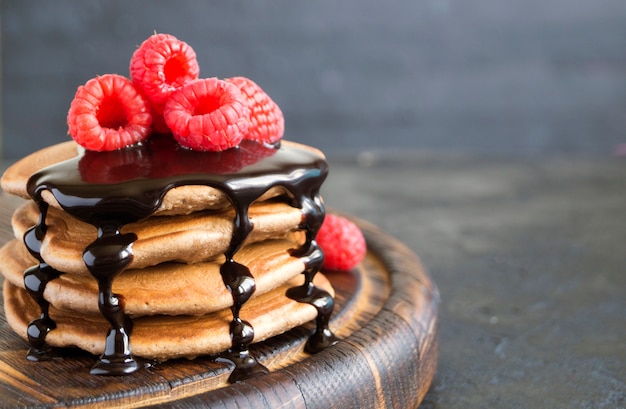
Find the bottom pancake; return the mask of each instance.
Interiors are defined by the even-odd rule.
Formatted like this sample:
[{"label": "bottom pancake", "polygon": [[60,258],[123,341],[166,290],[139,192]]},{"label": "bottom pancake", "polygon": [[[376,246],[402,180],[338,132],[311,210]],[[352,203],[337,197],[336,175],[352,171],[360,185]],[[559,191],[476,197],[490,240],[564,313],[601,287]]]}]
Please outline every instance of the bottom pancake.
[{"label": "bottom pancake", "polygon": [[[217,354],[226,350],[231,346],[229,327],[232,317],[230,309],[225,309],[217,312],[201,316],[168,316],[160,315],[141,317],[133,320],[134,325],[130,340],[132,352],[135,356],[159,360]],[[317,318],[317,310],[311,305],[294,301],[285,295],[288,288],[302,284],[305,278],[301,275],[275,290],[252,299],[244,305],[241,311],[241,318],[249,322],[254,328],[254,342],[259,342],[282,333]],[[56,328],[50,331],[45,339],[48,344],[55,347],[77,347],[97,356],[104,351],[105,339],[110,324],[99,314],[85,314],[57,309],[50,306],[50,316],[56,323]],[[7,321],[16,333],[27,340],[27,328],[30,322],[40,316],[39,307],[25,291],[5,280],[4,285],[5,310]],[[321,273],[316,275],[314,282],[316,286],[334,295],[334,291],[326,278]]]}]

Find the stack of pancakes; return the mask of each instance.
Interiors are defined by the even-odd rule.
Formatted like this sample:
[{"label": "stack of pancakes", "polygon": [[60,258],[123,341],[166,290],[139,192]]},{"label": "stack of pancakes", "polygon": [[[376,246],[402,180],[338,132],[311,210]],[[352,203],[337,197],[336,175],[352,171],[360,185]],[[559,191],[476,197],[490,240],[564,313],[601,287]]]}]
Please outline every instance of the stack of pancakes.
[{"label": "stack of pancakes", "polygon": [[[113,292],[119,296],[125,313],[134,320],[130,343],[134,355],[158,360],[216,354],[228,349],[232,345],[229,329],[233,299],[220,274],[220,268],[233,234],[234,211],[226,195],[218,189],[208,186],[179,186],[168,191],[157,211],[147,218],[124,226],[121,233],[134,233],[137,238],[132,247],[134,256],[129,266],[113,280]],[[235,261],[248,267],[257,285],[252,298],[241,308],[241,318],[254,326],[254,342],[265,340],[316,318],[317,312],[314,306],[292,300],[286,296],[287,289],[303,284],[305,265],[302,259],[291,254],[305,242],[302,210],[292,206],[282,188],[272,188],[250,206],[248,214],[254,228],[234,257]],[[62,209],[51,194],[44,192],[44,200],[50,205],[45,222],[47,229],[41,244],[41,259],[61,274],[46,285],[43,297],[50,303],[49,315],[57,325],[45,338],[49,345],[58,347],[75,346],[95,354],[102,354],[109,325],[98,310],[98,283],[90,274],[83,260],[83,252],[97,237],[97,228],[75,218]],[[39,222],[40,210],[26,192],[29,176],[39,170],[77,155],[77,145],[72,141],[44,149],[22,159],[7,170],[2,178],[2,187],[6,192],[28,199],[13,215],[12,222],[15,238],[0,249],[0,273],[5,277],[4,294],[7,323],[26,340],[28,324],[41,314],[40,308],[25,289],[23,271],[39,263],[28,251],[23,240],[24,233]],[[316,274],[314,284],[332,294],[332,287],[322,274]]]}]

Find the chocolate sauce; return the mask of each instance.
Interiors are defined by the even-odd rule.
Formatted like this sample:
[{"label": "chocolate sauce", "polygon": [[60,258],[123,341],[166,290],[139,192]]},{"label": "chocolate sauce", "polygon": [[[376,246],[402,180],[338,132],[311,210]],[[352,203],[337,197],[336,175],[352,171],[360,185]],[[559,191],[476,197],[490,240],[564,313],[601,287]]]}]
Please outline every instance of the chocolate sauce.
[{"label": "chocolate sauce", "polygon": [[132,320],[124,311],[123,295],[113,294],[111,288],[114,278],[128,266],[133,256],[132,246],[136,238],[133,234],[121,234],[123,225],[146,218],[155,212],[170,189],[185,185],[202,185],[214,187],[225,193],[235,210],[233,235],[220,270],[224,284],[233,296],[232,319],[230,327],[232,346],[219,358],[236,364],[230,380],[234,382],[268,371],[250,354],[249,347],[254,337],[254,328],[239,316],[241,308],[255,291],[255,282],[248,268],[233,259],[253,227],[247,213],[250,205],[271,187],[280,186],[286,189],[290,203],[303,210],[302,227],[306,233],[305,244],[291,253],[303,259],[306,267],[304,285],[288,290],[288,296],[298,301],[313,304],[318,310],[317,327],[306,348],[314,353],[336,340],[327,326],[334,302],[328,293],[314,286],[313,277],[321,267],[323,256],[315,239],[324,217],[324,208],[318,192],[327,174],[327,164],[323,157],[311,150],[293,146],[269,146],[249,141],[242,142],[239,147],[217,153],[190,151],[179,146],[169,135],[153,136],[145,145],[112,152],[80,151],[76,157],[39,171],[28,181],[28,193],[40,205],[40,222],[25,235],[26,246],[41,263],[25,274],[25,279],[36,284],[26,284],[31,294],[41,307],[41,317],[30,324],[29,335],[32,327],[31,355],[46,355],[45,335],[56,326],[47,313],[48,303],[42,298],[46,283],[61,274],[47,266],[39,254],[40,243],[46,230],[45,221],[47,206],[42,197],[43,191],[49,191],[67,213],[98,228],[98,238],[85,249],[83,259],[89,271],[98,282],[100,311],[110,324],[103,353],[92,369],[94,375],[122,375],[136,371],[139,367],[131,352]]},{"label": "chocolate sauce", "polygon": [[28,360],[37,361],[49,360],[57,355],[56,351],[45,343],[45,338],[49,331],[53,330],[56,326],[55,322],[49,317],[49,302],[44,298],[43,293],[48,282],[58,277],[60,273],[47,264],[42,258],[40,253],[41,247],[41,243],[46,231],[45,219],[48,208],[48,204],[44,202],[39,203],[40,216],[36,225],[26,231],[24,238],[24,242],[30,254],[38,260],[38,264],[27,269],[23,274],[25,287],[32,298],[36,301],[40,308],[41,314],[39,318],[32,321],[27,328],[27,334],[31,347],[28,352],[27,356]]}]

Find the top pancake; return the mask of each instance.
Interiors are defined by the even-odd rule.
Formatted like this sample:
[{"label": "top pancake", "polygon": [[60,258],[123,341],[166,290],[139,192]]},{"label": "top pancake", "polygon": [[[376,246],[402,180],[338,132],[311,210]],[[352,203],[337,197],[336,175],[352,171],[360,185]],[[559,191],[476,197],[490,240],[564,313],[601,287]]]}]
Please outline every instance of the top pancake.
[{"label": "top pancake", "polygon": [[[68,141],[39,150],[19,160],[7,169],[0,180],[0,185],[7,193],[27,199],[30,198],[27,191],[27,184],[31,175],[47,167],[78,156],[84,149],[73,141]],[[154,214],[159,215],[170,215],[187,214],[197,211],[211,209],[222,209],[230,206],[230,201],[225,193],[211,186],[199,185],[186,185],[170,189],[165,196],[160,206]],[[273,187],[264,194],[257,200],[262,201],[285,194],[285,190],[281,187]],[[281,144],[286,147],[290,146],[308,150],[324,157],[322,152],[309,146],[283,140]],[[44,200],[52,206],[60,207],[52,194],[46,191],[43,195]]]}]

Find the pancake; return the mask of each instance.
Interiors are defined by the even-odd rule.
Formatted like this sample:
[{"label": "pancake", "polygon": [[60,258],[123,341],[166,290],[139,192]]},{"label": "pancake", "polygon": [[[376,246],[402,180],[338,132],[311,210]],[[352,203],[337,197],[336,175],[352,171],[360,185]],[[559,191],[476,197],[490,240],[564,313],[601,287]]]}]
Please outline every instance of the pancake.
[{"label": "pancake", "polygon": [[[0,185],[7,193],[26,199],[30,199],[27,189],[28,178],[35,173],[45,168],[80,155],[85,150],[72,140],[62,143],[47,147],[30,154],[11,165],[0,178]],[[201,210],[214,209],[225,209],[231,205],[227,195],[222,191],[211,186],[197,185],[186,185],[173,188],[168,191],[159,207],[154,214],[161,215],[187,214]],[[285,190],[280,187],[274,187],[260,196],[259,202],[285,194]],[[296,147],[309,150],[322,157],[322,152],[312,147],[288,141],[282,141],[281,144],[286,147]],[[43,196],[47,203],[55,207],[60,208],[59,204],[52,194],[45,192]]]},{"label": "pancake", "polygon": [[[231,347],[229,328],[232,317],[230,310],[222,310],[215,313],[199,316],[148,316],[135,319],[130,344],[134,355],[157,360],[217,354]],[[241,312],[241,317],[254,326],[254,342],[259,342],[315,319],[317,311],[312,305],[295,301],[283,296],[289,287],[303,284],[303,277],[299,276],[288,283],[268,293],[247,302]],[[51,306],[50,315],[58,326],[47,335],[46,342],[53,346],[63,347],[75,346],[94,354],[100,354],[104,351],[106,335],[109,325],[99,314],[82,314],[72,311],[59,310]],[[5,306],[7,321],[18,334],[26,339],[26,330],[29,322],[40,315],[39,308],[26,291],[5,280],[4,287]],[[314,281],[315,285],[333,294],[333,290],[328,281],[322,274],[317,274]]]},{"label": "pancake", "polygon": [[[168,315],[201,315],[231,307],[233,303],[232,297],[224,284],[219,270],[224,257],[220,257],[216,260],[191,264],[177,263],[165,263],[142,269],[126,269],[114,278],[112,289],[114,293],[123,296],[125,312],[132,317],[157,314]],[[237,262],[248,266],[256,284],[256,288],[253,298],[272,290],[299,275],[305,269],[302,260],[289,254],[289,250],[296,244],[286,240],[271,240],[246,246],[238,252],[235,258]],[[44,293],[44,298],[58,309],[73,310],[83,313],[98,314],[98,283],[92,276],[66,273],[47,283]],[[37,263],[20,240],[14,239],[0,249],[0,273],[13,285],[24,288],[23,271]]]},{"label": "pancake", "polygon": [[[137,222],[128,224],[122,229],[122,233],[135,233],[138,239],[133,243],[134,256],[128,268],[142,268],[170,261],[191,263],[209,260],[225,252],[229,245],[233,232],[234,212],[230,209],[219,211],[203,211],[181,216],[156,216]],[[97,238],[97,230],[95,226],[81,221],[58,209],[53,207],[48,210],[46,220],[47,230],[41,246],[41,254],[48,264],[61,272],[90,275],[82,258],[85,248]],[[250,208],[249,214],[253,227],[245,243],[253,243],[271,239],[297,238],[297,231],[302,221],[302,214],[301,210],[280,202],[265,201],[256,203]],[[23,237],[26,231],[37,223],[40,213],[34,202],[29,201],[17,209],[12,218],[12,226],[16,237]]]}]

